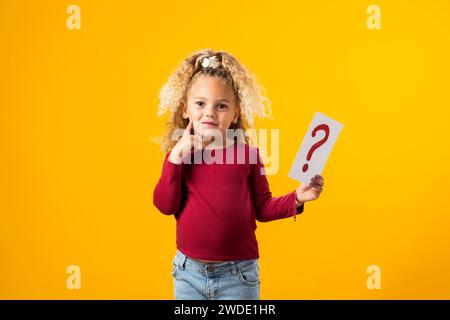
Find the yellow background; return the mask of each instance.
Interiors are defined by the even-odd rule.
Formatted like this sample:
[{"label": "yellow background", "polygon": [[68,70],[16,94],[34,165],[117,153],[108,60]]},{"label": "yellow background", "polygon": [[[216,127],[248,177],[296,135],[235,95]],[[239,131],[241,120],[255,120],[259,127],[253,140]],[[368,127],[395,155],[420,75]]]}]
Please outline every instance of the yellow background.
[{"label": "yellow background", "polygon": [[[274,120],[257,120],[256,128],[280,128],[280,171],[268,178],[274,197],[294,190],[299,183],[286,177],[301,141],[315,112],[320,111],[345,125],[324,170],[325,188],[319,200],[305,204],[305,213],[294,222],[291,218],[258,225],[257,234],[260,246],[261,292],[262,299],[450,299],[449,169],[450,81],[449,74],[450,5],[448,1],[207,1],[26,1],[0,0],[0,252],[0,298],[57,299],[172,299],[171,261],[175,252],[175,218],[163,215],[152,205],[152,193],[161,171],[163,154],[150,138],[162,132],[165,119],[156,117],[158,92],[175,66],[191,52],[206,47],[227,50],[257,75],[272,102]],[[66,289],[66,266],[73,264],[81,266],[81,290]],[[368,30],[366,8],[371,4],[380,5],[382,30]],[[72,3],[81,7],[81,30],[68,30],[66,8]],[[370,264],[381,267],[381,290],[368,290],[366,269]]]}]

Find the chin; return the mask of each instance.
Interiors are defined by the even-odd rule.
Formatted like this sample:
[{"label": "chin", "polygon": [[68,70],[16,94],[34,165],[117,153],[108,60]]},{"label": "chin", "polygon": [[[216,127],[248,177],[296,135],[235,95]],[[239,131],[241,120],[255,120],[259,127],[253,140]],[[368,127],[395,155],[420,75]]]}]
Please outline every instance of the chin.
[{"label": "chin", "polygon": [[221,130],[217,127],[202,127],[195,131],[200,135],[201,133],[203,136],[207,136],[209,137],[220,134],[223,135],[222,130]]}]

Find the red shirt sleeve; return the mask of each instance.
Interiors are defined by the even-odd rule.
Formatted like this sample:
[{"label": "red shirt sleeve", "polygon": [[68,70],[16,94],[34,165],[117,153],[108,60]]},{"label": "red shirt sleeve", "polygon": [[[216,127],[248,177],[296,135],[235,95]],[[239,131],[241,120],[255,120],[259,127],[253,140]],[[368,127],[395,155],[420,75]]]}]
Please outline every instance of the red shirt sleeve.
[{"label": "red shirt sleeve", "polygon": [[182,196],[182,164],[175,164],[169,161],[168,158],[170,150],[166,155],[163,165],[161,175],[153,193],[153,204],[161,213],[168,215],[175,214],[180,207]]},{"label": "red shirt sleeve", "polygon": [[286,218],[302,213],[304,208],[304,203],[297,208],[295,190],[285,195],[277,197],[273,197],[265,174],[265,167],[259,154],[259,150],[257,147],[257,163],[252,165],[252,170],[250,180],[256,213],[256,220],[262,222],[266,222],[279,219]]}]

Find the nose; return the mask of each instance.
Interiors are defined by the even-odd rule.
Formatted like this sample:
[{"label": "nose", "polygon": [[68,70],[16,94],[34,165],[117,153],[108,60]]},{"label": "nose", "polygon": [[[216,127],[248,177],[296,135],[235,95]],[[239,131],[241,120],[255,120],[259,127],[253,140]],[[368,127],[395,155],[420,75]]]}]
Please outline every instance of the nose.
[{"label": "nose", "polygon": [[210,118],[214,118],[215,116],[215,110],[214,106],[211,106],[211,105],[207,108],[205,108],[205,116]]}]

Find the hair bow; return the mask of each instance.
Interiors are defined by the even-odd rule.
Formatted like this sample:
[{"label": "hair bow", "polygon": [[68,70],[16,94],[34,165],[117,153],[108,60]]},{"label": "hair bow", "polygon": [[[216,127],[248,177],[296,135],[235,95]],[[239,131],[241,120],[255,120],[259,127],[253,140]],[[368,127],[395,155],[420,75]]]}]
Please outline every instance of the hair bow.
[{"label": "hair bow", "polygon": [[220,64],[216,56],[213,56],[208,58],[208,57],[203,58],[203,59],[201,63],[202,67],[205,68],[209,67],[212,68],[217,68]]}]

